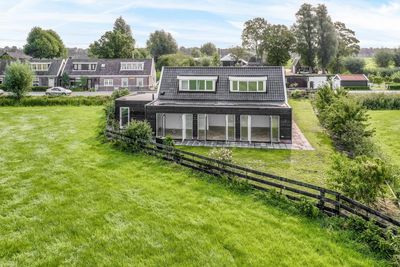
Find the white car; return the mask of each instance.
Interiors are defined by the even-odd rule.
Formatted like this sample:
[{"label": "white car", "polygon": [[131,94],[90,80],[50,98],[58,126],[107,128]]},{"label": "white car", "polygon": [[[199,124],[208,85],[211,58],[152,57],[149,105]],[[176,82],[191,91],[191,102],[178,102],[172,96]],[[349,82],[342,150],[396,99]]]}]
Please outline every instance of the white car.
[{"label": "white car", "polygon": [[5,91],[1,89],[0,90],[0,95],[6,94],[5,93]]},{"label": "white car", "polygon": [[47,89],[45,94],[48,95],[69,95],[73,92],[71,90],[63,88],[64,87],[53,87],[48,89]]}]

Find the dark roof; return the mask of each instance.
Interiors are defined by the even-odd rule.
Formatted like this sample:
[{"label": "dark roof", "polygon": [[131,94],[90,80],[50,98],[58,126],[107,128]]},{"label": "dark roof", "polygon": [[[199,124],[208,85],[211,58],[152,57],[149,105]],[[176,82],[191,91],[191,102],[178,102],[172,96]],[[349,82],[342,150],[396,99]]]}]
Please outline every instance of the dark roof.
[{"label": "dark roof", "polygon": [[2,57],[6,55],[7,55],[15,59],[31,59],[31,57],[20,51],[6,51],[0,55],[0,57]]},{"label": "dark roof", "polygon": [[[274,66],[265,66],[263,67],[177,67],[164,67],[163,70],[159,88],[158,101],[169,100],[177,101],[181,100],[208,101],[238,101],[261,102],[286,102],[285,81],[282,67]],[[179,91],[179,82],[176,76],[217,76],[216,88],[216,92],[185,92]],[[255,77],[260,76],[267,76],[266,88],[266,92],[236,92],[234,93],[230,92],[230,85],[229,76]]]},{"label": "dark roof", "polygon": [[0,75],[4,75],[6,67],[10,62],[9,60],[0,60]]},{"label": "dark roof", "polygon": [[61,59],[30,59],[29,62],[32,63],[50,63],[50,66],[48,71],[36,71],[35,74],[41,76],[56,76],[58,75],[63,62],[63,60]]},{"label": "dark roof", "polygon": [[[152,65],[152,59],[68,59],[66,66],[64,71],[71,76],[75,75],[80,76],[101,76],[124,75],[151,75]],[[125,71],[120,70],[121,66],[121,62],[144,62],[144,66],[143,70]],[[97,67],[95,71],[91,71],[73,70],[73,64],[77,62],[81,63],[97,63]],[[106,64],[104,68],[101,67],[102,64]]]}]

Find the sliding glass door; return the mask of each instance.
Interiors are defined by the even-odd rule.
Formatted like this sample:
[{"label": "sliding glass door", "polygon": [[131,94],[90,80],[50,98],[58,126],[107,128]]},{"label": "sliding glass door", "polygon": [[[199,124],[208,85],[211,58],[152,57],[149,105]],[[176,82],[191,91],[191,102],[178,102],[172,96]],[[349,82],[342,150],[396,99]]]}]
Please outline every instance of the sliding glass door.
[{"label": "sliding glass door", "polygon": [[161,137],[170,136],[174,139],[183,139],[181,140],[189,139],[193,139],[193,114],[163,113],[156,113],[156,133],[157,137]]},{"label": "sliding glass door", "polygon": [[235,141],[235,115],[231,114],[198,114],[197,118],[198,124],[198,135],[197,140],[223,141]]},{"label": "sliding glass door", "polygon": [[265,143],[274,142],[280,142],[280,134],[279,130],[280,126],[280,116],[258,115],[240,115],[240,140],[244,142],[261,142]]}]

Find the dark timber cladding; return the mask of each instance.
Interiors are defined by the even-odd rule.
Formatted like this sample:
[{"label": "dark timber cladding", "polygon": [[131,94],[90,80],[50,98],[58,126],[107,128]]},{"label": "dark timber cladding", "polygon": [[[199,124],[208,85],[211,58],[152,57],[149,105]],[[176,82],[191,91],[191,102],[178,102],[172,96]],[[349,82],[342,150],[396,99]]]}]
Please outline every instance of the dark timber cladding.
[{"label": "dark timber cladding", "polygon": [[[267,66],[269,67],[165,67],[162,72],[157,99],[146,105],[146,118],[150,123],[156,135],[161,136],[167,135],[166,130],[174,135],[176,139],[185,139],[263,142],[281,142],[290,143],[292,132],[292,111],[287,102],[284,73],[282,67]],[[206,132],[204,137],[200,130]],[[181,137],[179,132],[183,132]]]}]

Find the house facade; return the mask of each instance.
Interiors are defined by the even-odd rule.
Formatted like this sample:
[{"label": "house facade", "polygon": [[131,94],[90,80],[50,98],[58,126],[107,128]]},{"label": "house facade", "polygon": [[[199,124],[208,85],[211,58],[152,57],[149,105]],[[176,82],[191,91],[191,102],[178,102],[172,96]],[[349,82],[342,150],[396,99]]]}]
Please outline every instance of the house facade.
[{"label": "house facade", "polygon": [[325,85],[329,85],[329,76],[325,74],[286,74],[286,86],[289,88],[313,89],[317,89]]},{"label": "house facade", "polygon": [[[232,142],[261,143],[291,143],[292,137],[292,110],[287,101],[284,73],[283,67],[267,67],[163,67],[157,94],[154,98],[148,96],[142,112],[144,117],[150,124],[156,137],[163,137],[170,136],[176,140],[182,141],[186,140]],[[135,119],[140,112],[140,108],[135,107],[135,100],[133,95],[130,101],[127,97],[116,100],[116,117],[120,119],[120,124],[123,128],[131,119]]]},{"label": "house facade", "polygon": [[[62,59],[36,59],[30,58],[25,60],[21,62],[23,62],[30,65],[32,70],[34,74],[33,82],[32,86],[36,86],[51,87],[58,85],[60,76],[65,66],[66,60]],[[0,84],[4,83],[5,70],[8,65],[15,60],[11,59],[4,60],[0,60]]]},{"label": "house facade", "polygon": [[143,59],[139,60],[135,59],[68,59],[64,71],[69,77],[71,86],[75,86],[84,77],[87,81],[87,87],[96,91],[112,91],[121,88],[127,88],[130,90],[143,90],[154,89],[156,82],[156,74],[154,60],[152,59]]},{"label": "house facade", "polygon": [[366,75],[362,74],[336,74],[332,79],[332,85],[333,89],[336,89],[341,87],[349,89],[356,88],[362,89],[363,88],[368,89],[369,87],[369,80]]}]

